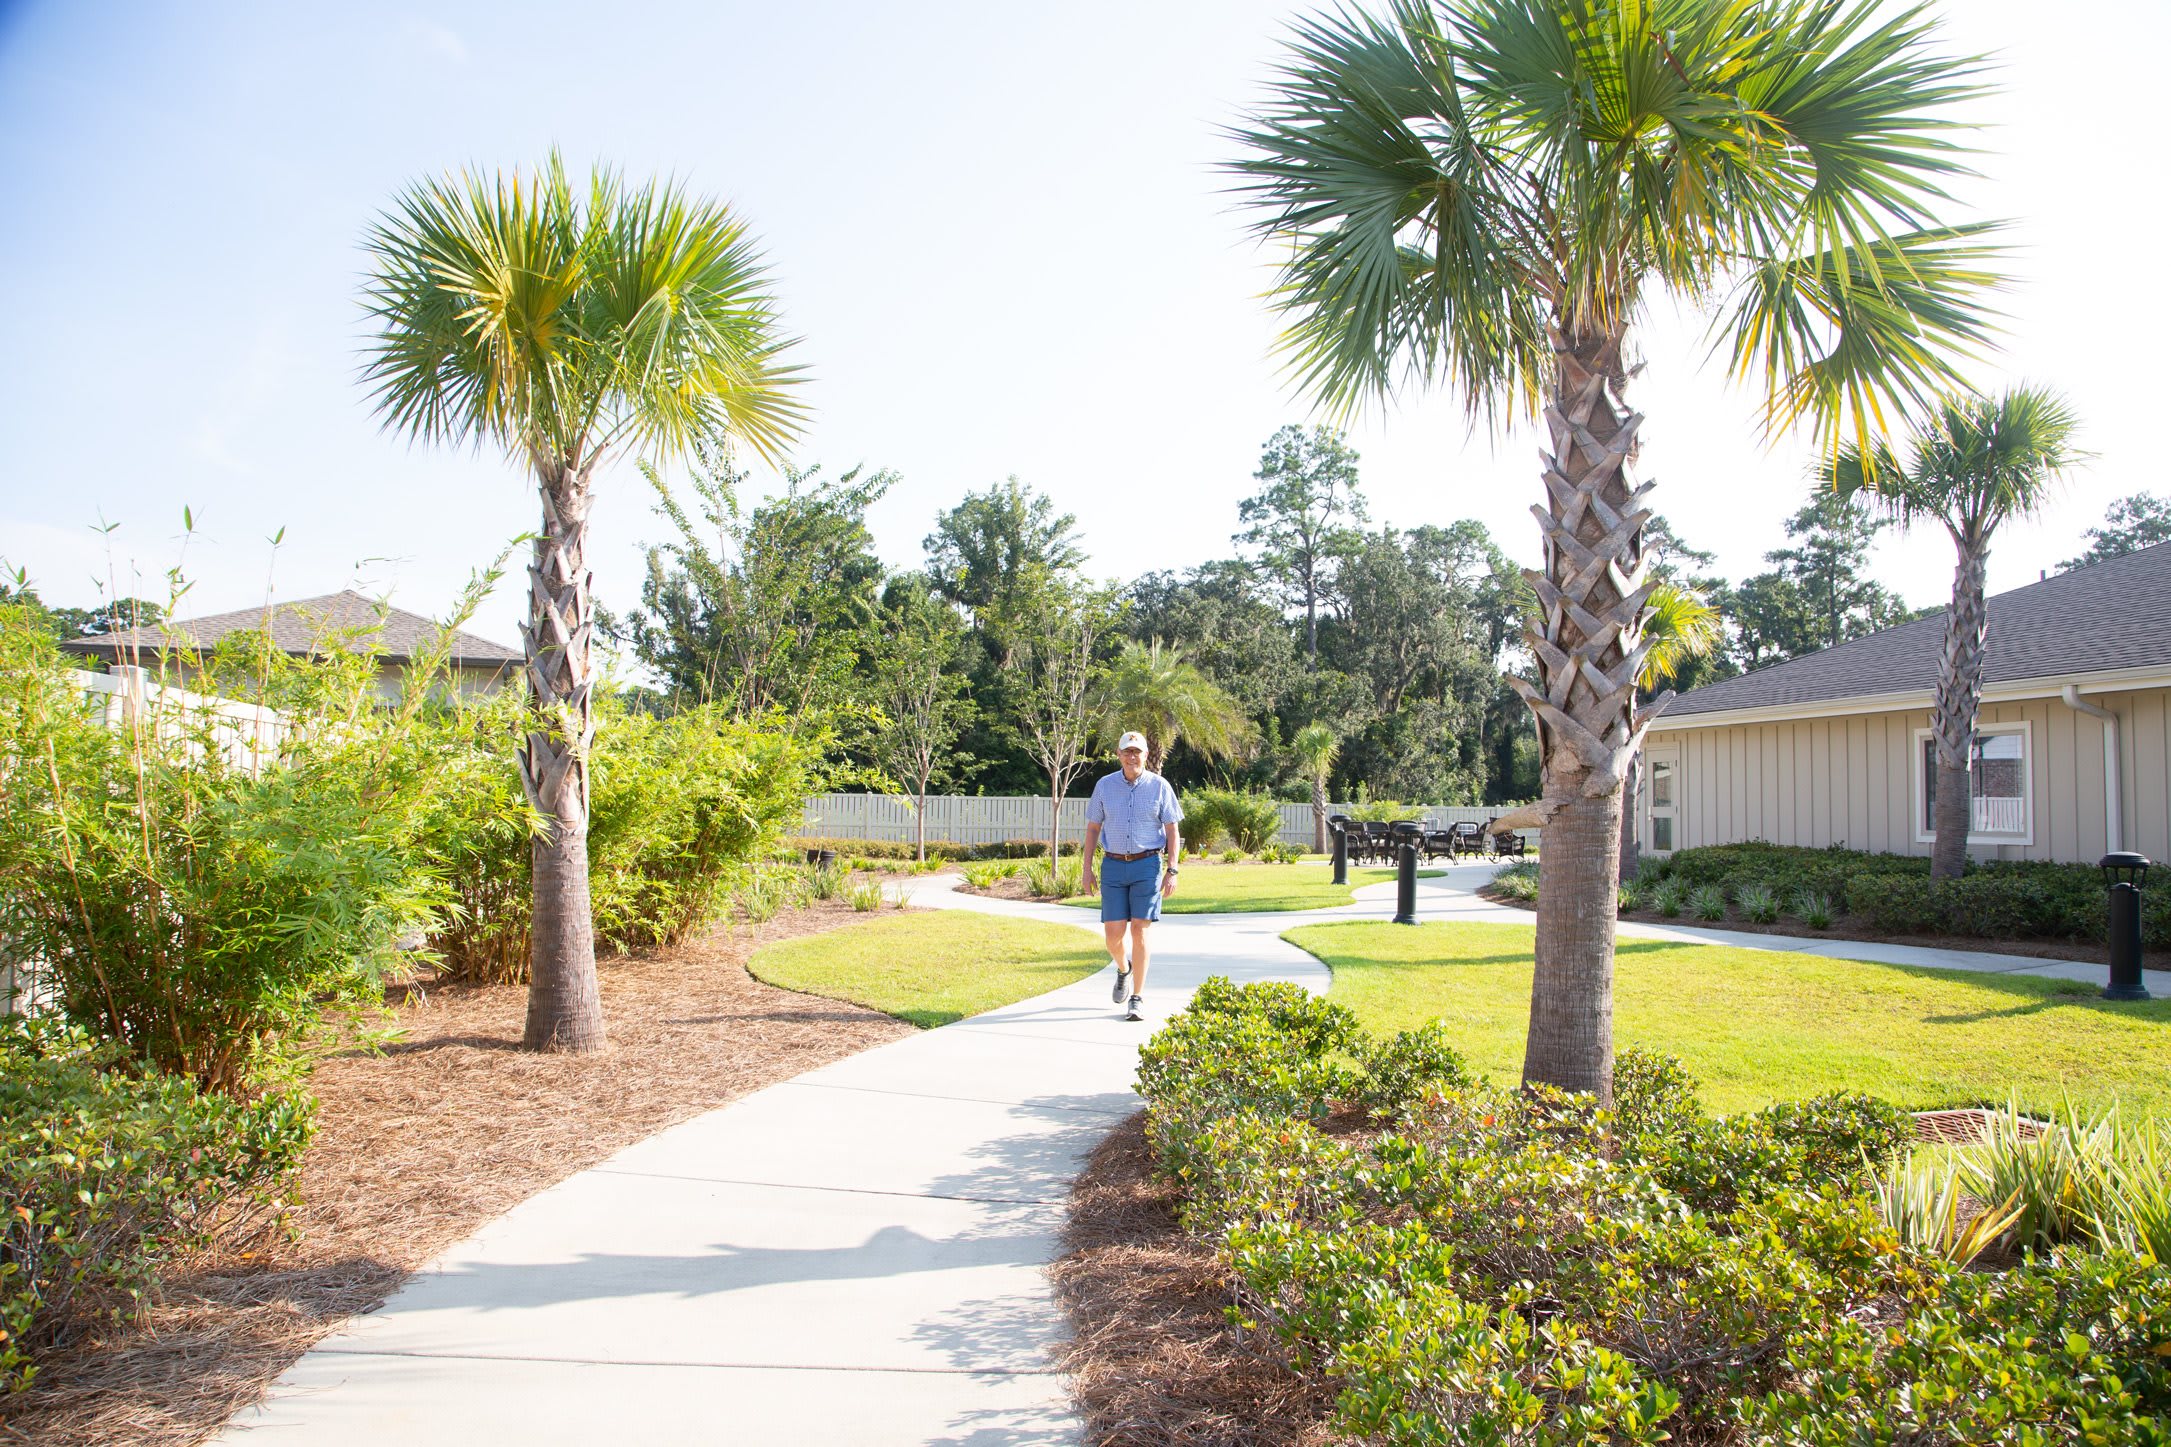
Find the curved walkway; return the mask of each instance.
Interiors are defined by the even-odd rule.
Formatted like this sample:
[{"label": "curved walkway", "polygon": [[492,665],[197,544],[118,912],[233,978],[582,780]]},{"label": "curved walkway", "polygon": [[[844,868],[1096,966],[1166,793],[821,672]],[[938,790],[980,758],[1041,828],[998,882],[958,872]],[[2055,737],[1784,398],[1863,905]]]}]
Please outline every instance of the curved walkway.
[{"label": "curved walkway", "polygon": [[[1058,1253],[1068,1188],[1086,1153],[1134,1106],[1135,1052],[1154,1025],[1123,1022],[1109,1005],[1106,970],[1067,988],[853,1055],[667,1130],[527,1200],[409,1280],[383,1307],[322,1342],[279,1379],[265,1403],[235,1418],[222,1443],[421,1447],[498,1441],[549,1444],[1042,1444],[1078,1439],[1065,1384],[1047,1360],[1064,1327],[1043,1272]],[[1177,1008],[1208,974],[1326,986],[1325,967],[1277,938],[1293,919],[1390,915],[1392,886],[1365,888],[1360,904],[1301,916],[1169,916],[1156,931],[1149,1006],[1155,1019]],[[918,886],[915,903],[1042,919],[1099,931],[1091,912],[954,895],[954,877]]]},{"label": "curved walkway", "polygon": [[[1058,1253],[1068,1187],[1086,1153],[1132,1108],[1136,1048],[1154,1028],[1117,1019],[1104,971],[1060,990],[851,1056],[658,1134],[526,1201],[416,1275],[382,1307],[308,1352],[221,1441],[347,1447],[513,1441],[531,1447],[578,1443],[923,1444],[992,1447],[1077,1441],[1065,1385],[1047,1359],[1064,1326],[1042,1270]],[[1278,937],[1294,923],[1391,917],[1393,884],[1363,887],[1352,906],[1287,914],[1169,915],[1156,931],[1148,1014],[1165,1017],[1209,974],[1326,987],[1325,967]],[[1951,968],[2041,973],[2094,970],[2063,961],[1626,924],[1621,932]],[[1418,884],[1425,919],[1532,919],[1473,894],[1494,866],[1469,864]],[[951,876],[919,884],[914,903],[1040,919],[1098,931],[1090,911],[957,895]]]}]

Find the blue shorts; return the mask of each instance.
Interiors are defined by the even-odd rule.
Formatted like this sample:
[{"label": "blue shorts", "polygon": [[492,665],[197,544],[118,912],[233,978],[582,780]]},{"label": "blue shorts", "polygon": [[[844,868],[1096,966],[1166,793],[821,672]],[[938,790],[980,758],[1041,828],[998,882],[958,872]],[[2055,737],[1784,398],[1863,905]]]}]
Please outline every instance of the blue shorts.
[{"label": "blue shorts", "polygon": [[1131,920],[1156,921],[1160,918],[1162,854],[1156,851],[1136,860],[1128,861],[1104,857],[1100,862],[1101,920],[1105,923]]}]

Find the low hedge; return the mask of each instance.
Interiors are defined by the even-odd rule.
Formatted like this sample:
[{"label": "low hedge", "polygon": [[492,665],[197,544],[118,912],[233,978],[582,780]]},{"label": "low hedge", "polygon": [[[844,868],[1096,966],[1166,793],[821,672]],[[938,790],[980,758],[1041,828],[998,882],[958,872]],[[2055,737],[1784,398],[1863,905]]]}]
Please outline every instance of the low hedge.
[{"label": "low hedge", "polygon": [[[917,860],[919,847],[912,841],[879,840],[841,837],[801,835],[784,840],[785,851],[795,857],[809,851],[828,850],[840,856],[852,856],[875,860]],[[930,840],[926,844],[927,858],[959,862],[979,857],[971,846],[945,840]]]},{"label": "low hedge", "polygon": [[205,1091],[181,1076],[129,1072],[117,1046],[56,1023],[9,1017],[0,1020],[0,1262],[0,1393],[30,1387],[39,1356],[140,1303],[166,1266],[221,1234],[232,1241],[282,1224],[285,1187],[314,1131],[313,1102],[299,1092],[245,1100]]},{"label": "low hedge", "polygon": [[[1536,1444],[1990,1442],[2171,1443],[2171,1266],[2119,1251],[2047,1254],[1996,1275],[1964,1271],[1902,1241],[1883,1221],[1871,1180],[1911,1134],[1905,1113],[1872,1097],[1836,1095],[1723,1120],[1705,1115],[1679,1062],[1624,1053],[1611,1113],[1587,1097],[1491,1089],[1470,1080],[1440,1026],[1384,1044],[1365,1037],[1348,1013],[1285,985],[1236,987],[1217,979],[1146,1046],[1138,1078],[1160,1171],[1179,1186],[1181,1224],[1211,1245],[1231,1284],[1237,1328],[1278,1339],[1295,1370],[1323,1375],[1339,1388],[1334,1428],[1346,1438],[1400,1447],[1452,1442]],[[1350,1129],[1353,1105],[1374,1124]]]},{"label": "low hedge", "polygon": [[[1638,877],[1640,898],[1648,899],[1659,882],[1678,881],[1683,891],[1712,887],[1738,905],[1745,890],[1768,889],[1784,909],[1806,896],[1838,901],[1867,928],[1895,934],[1939,934],[1970,938],[2102,941],[2107,930],[2107,895],[2100,871],[2095,865],[2026,861],[1972,862],[1960,879],[1932,881],[1928,858],[1834,848],[1814,849],[1750,842],[1681,850],[1665,860],[1649,859]],[[2171,949],[2171,887],[2143,893],[2143,937],[2149,949]]]}]

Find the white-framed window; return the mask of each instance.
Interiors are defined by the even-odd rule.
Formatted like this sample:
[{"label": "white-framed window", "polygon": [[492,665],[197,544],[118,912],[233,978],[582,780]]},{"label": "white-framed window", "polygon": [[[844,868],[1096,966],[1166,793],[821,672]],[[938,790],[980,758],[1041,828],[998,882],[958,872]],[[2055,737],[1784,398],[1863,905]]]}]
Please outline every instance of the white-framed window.
[{"label": "white-framed window", "polygon": [[[1970,757],[1970,843],[2025,845],[2033,843],[2032,794],[2032,731],[2029,723],[1978,724]],[[1916,841],[1934,842],[1937,774],[1934,733],[1927,728],[1914,732],[1914,804]]]}]

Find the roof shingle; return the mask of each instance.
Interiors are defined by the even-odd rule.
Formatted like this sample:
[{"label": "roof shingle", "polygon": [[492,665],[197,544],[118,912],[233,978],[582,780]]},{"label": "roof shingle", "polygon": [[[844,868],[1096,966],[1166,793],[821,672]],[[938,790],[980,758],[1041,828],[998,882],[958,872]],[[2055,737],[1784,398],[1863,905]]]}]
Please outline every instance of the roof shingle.
[{"label": "roof shingle", "polygon": [[[1983,683],[1997,684],[2132,668],[2171,667],[2171,542],[2070,571],[1991,598]],[[1940,613],[1786,662],[1691,690],[1675,699],[1658,721],[1717,712],[1816,704],[1840,699],[1935,690],[1942,653],[1946,617]]]},{"label": "roof shingle", "polygon": [[[63,642],[64,651],[111,658],[133,652],[154,653],[162,650],[209,651],[229,632],[265,629],[282,652],[305,655],[328,638],[372,636],[387,662],[407,662],[439,629],[437,622],[347,590],[335,594],[149,626]],[[499,666],[521,662],[522,653],[468,633],[456,631],[450,663],[457,667]]]}]

